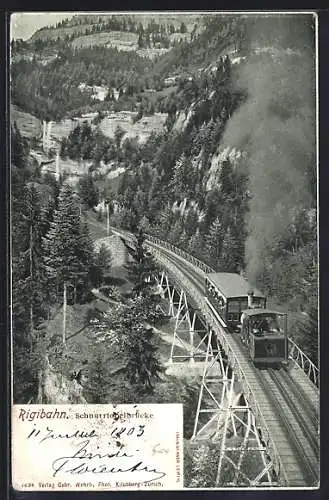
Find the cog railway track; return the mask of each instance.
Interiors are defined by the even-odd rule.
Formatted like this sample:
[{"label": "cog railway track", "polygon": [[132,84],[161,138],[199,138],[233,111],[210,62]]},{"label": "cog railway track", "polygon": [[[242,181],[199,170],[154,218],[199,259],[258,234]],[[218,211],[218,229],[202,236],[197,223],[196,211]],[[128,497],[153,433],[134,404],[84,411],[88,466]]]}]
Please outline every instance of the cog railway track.
[{"label": "cog railway track", "polygon": [[180,282],[180,274],[194,288],[193,293],[185,290],[191,301],[191,305],[203,313],[207,322],[213,325],[217,322],[216,328],[219,338],[225,335],[231,350],[239,360],[239,364],[243,371],[264,419],[280,458],[286,485],[292,487],[315,487],[319,477],[319,447],[317,411],[318,389],[309,383],[307,390],[302,386],[309,382],[303,371],[298,369],[298,376],[293,378],[289,372],[283,369],[275,370],[271,368],[263,370],[254,366],[249,360],[248,354],[237,335],[227,333],[210,311],[202,307],[204,300],[204,279],[205,273],[200,269],[172,251],[151,241],[146,242],[163,266],[174,266],[177,270],[176,274],[172,269],[170,273],[176,282]]}]

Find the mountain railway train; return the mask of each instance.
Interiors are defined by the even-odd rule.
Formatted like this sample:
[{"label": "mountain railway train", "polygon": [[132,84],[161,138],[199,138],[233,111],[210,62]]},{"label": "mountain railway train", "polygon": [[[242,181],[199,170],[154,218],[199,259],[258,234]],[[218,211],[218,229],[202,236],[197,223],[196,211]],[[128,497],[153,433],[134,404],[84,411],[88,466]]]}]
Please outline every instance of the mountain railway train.
[{"label": "mountain railway train", "polygon": [[[230,333],[238,332],[243,343],[248,349],[250,359],[257,365],[278,365],[287,366],[288,358],[287,314],[266,308],[266,298],[260,291],[253,287],[241,276],[235,273],[213,273],[206,273],[205,288],[205,301],[220,324]],[[135,235],[124,230],[125,239],[132,240]]]},{"label": "mountain railway train", "polygon": [[266,308],[266,297],[258,290],[250,285],[242,276],[234,273],[208,273],[205,282],[205,298],[206,302],[221,325],[231,333],[238,332],[243,343],[248,349],[250,359],[257,365],[286,365],[288,357],[287,314],[271,310]]}]

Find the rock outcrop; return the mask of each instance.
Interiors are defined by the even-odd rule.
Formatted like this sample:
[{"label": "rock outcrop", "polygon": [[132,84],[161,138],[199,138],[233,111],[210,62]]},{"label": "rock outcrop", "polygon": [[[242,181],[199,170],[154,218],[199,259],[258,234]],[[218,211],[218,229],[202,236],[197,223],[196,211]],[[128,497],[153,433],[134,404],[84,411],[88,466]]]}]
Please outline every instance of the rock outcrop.
[{"label": "rock outcrop", "polygon": [[70,380],[63,375],[55,371],[53,367],[50,364],[48,357],[46,355],[44,367],[39,373],[38,394],[36,404],[86,404],[87,402],[82,393],[84,388],[75,380]]}]

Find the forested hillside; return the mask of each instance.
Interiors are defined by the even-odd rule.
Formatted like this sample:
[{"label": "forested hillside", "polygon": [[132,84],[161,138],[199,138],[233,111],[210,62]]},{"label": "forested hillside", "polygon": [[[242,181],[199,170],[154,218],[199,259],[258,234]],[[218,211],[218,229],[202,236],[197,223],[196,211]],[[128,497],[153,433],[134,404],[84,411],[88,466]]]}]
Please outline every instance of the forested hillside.
[{"label": "forested hillside", "polygon": [[[91,95],[79,88],[80,83],[90,85],[102,85],[109,91],[102,109],[115,109],[119,106],[135,110],[139,103],[147,102],[152,99],[154,110],[166,110],[165,98],[176,91],[176,84],[184,85],[186,79],[194,81],[197,75],[195,63],[199,63],[202,71],[211,60],[216,63],[222,50],[233,43],[237,45],[242,35],[236,27],[237,21],[229,17],[225,19],[212,20],[202,33],[194,36],[192,42],[181,40],[166,55],[158,57],[155,61],[142,57],[134,51],[120,50],[116,47],[97,46],[72,46],[59,37],[57,41],[51,37],[44,40],[17,41],[12,43],[12,94],[13,102],[41,118],[52,119],[59,119],[68,114],[78,112],[84,107],[98,105],[91,101]],[[114,103],[113,89],[120,93],[118,102]],[[168,85],[165,77],[173,77],[173,83]],[[188,63],[190,55],[194,54],[192,66]],[[213,37],[214,23],[218,33]],[[156,92],[151,97],[149,91]],[[160,92],[166,88],[166,93]]]},{"label": "forested hillside", "polygon": [[[122,209],[114,222],[133,230],[140,220],[147,230],[182,247],[219,270],[246,272],[249,279],[260,287],[277,303],[296,311],[303,312],[300,322],[292,322],[291,329],[313,360],[317,358],[317,249],[315,123],[315,80],[310,79],[314,66],[311,54],[312,26],[299,25],[300,37],[292,36],[289,29],[280,29],[281,36],[269,50],[268,45],[270,36],[260,30],[253,43],[251,31],[249,42],[254,48],[243,63],[234,66],[229,56],[221,57],[212,72],[202,72],[200,77],[182,84],[182,90],[170,96],[169,116],[166,130],[161,137],[149,142],[143,155],[143,162],[128,169],[120,187],[118,200]],[[193,60],[194,53],[190,50],[189,57]],[[208,34],[205,30],[199,39]],[[245,26],[247,32],[252,28]]]}]

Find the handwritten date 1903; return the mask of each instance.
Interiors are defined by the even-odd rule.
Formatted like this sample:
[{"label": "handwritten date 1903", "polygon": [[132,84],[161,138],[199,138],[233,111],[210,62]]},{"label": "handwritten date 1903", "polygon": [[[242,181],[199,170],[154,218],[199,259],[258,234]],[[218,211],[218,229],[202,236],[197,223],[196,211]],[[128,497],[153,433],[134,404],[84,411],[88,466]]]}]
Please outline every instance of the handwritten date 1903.
[{"label": "handwritten date 1903", "polygon": [[144,433],[145,425],[139,425],[135,427],[123,427],[125,426],[120,427],[116,427],[111,431],[110,435],[115,438],[119,438],[123,436],[130,436],[141,437]]},{"label": "handwritten date 1903", "polygon": [[[91,438],[95,438],[99,437],[94,428],[90,431],[84,431],[80,429],[70,432],[63,433],[57,432],[47,426],[45,430],[42,431],[34,425],[34,427],[27,436],[27,439],[36,438],[38,439],[40,443],[49,439],[68,439]],[[144,434],[145,425],[131,426],[133,427],[125,426],[116,426],[111,430],[110,435],[113,439],[118,439],[125,436],[140,437]]]}]

